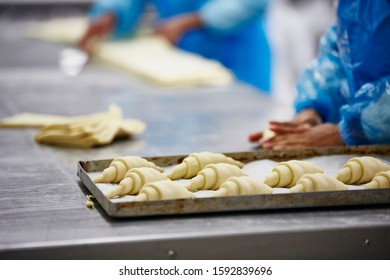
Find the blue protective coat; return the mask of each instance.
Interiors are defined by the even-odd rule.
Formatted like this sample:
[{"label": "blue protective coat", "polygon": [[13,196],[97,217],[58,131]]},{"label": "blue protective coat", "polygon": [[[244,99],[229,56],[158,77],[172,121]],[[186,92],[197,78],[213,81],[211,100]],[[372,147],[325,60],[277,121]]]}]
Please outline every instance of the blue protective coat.
[{"label": "blue protective coat", "polygon": [[266,92],[270,91],[270,50],[263,27],[264,13],[268,0],[98,0],[91,11],[91,17],[95,18],[108,11],[113,12],[118,17],[114,32],[114,37],[122,37],[129,36],[135,28],[139,18],[148,2],[154,4],[159,15],[159,19],[163,20],[183,13],[198,12],[206,28],[188,31],[181,39],[177,46],[181,49],[199,54],[205,57],[217,60],[232,71],[238,79],[254,86]]},{"label": "blue protective coat", "polygon": [[329,29],[321,40],[319,56],[305,71],[300,78],[297,85],[297,98],[294,109],[298,112],[306,108],[312,108],[320,114],[324,122],[338,123],[340,135],[347,145],[377,144],[390,144],[390,0],[339,0],[338,15],[338,24]]}]

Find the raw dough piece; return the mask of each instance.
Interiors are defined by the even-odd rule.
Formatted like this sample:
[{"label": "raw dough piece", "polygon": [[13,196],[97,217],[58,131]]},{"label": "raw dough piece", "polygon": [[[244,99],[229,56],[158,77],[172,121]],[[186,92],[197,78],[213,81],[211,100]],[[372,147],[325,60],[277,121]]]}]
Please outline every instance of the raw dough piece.
[{"label": "raw dough piece", "polygon": [[264,181],[268,186],[275,187],[289,187],[294,186],[299,179],[305,174],[324,173],[321,169],[312,163],[304,161],[290,160],[291,161],[282,162],[278,163],[273,169],[271,173],[267,175]]},{"label": "raw dough piece", "polygon": [[265,140],[270,139],[276,136],[276,133],[273,131],[269,129],[265,129],[263,132],[263,136],[262,136],[261,140]]},{"label": "raw dough piece", "polygon": [[242,168],[244,164],[238,161],[234,160],[234,159],[223,154],[218,153],[204,152],[199,153],[193,153],[184,159],[183,162],[173,168],[173,170],[166,176],[171,179],[181,179],[183,178],[188,179],[196,176],[199,171],[203,169],[206,165],[216,163],[227,163],[238,166],[238,167]]},{"label": "raw dough piece", "polygon": [[147,184],[143,186],[138,195],[134,197],[134,201],[146,201],[159,200],[180,199],[186,199],[191,198],[191,199],[195,198],[195,195],[186,189],[175,182],[168,180],[161,180],[163,181],[158,181]]},{"label": "raw dough piece", "polygon": [[132,195],[138,194],[140,190],[145,184],[157,181],[163,180],[167,180],[166,176],[159,171],[154,168],[148,167],[141,167],[139,168],[132,168],[126,173],[125,178],[121,180],[118,186],[106,195],[109,198],[113,198],[117,196]]},{"label": "raw dough piece", "polygon": [[142,157],[136,156],[129,156],[125,157],[118,157],[113,160],[108,168],[104,169],[102,174],[93,178],[94,183],[117,183],[121,181],[125,176],[128,170],[139,167],[148,167],[153,168],[161,172],[163,171],[163,168],[157,166],[152,162],[148,161]]},{"label": "raw dough piece", "polygon": [[202,170],[198,173],[196,177],[192,178],[190,182],[186,187],[189,191],[208,190],[215,190],[219,188],[221,184],[231,177],[236,176],[248,176],[240,168],[234,165],[226,163],[218,163],[216,164],[209,164]]},{"label": "raw dough piece", "polygon": [[115,42],[104,42],[97,46],[93,51],[93,56],[100,61],[122,69],[130,74],[134,74],[144,79],[162,86],[171,87],[187,87],[205,84],[216,85],[228,85],[233,79],[232,74],[218,62],[204,58],[196,54],[183,51],[174,47],[164,38],[156,35],[152,36],[148,36],[138,37],[127,41]]},{"label": "raw dough piece", "polygon": [[86,17],[78,18],[75,17],[71,18],[58,18],[50,20],[46,22],[32,25],[27,28],[25,32],[26,36],[31,38],[35,38],[48,41],[55,42],[70,44],[75,45],[82,37],[86,31],[88,27],[88,20]]},{"label": "raw dough piece", "polygon": [[[208,59],[196,54],[183,51],[173,46],[163,36],[152,35],[147,31],[140,31],[136,37],[127,40],[109,41],[102,41],[97,43],[95,47],[91,52],[92,58],[115,67],[128,73],[158,84],[162,86],[173,87],[188,87],[200,85],[227,85],[231,83],[233,79],[232,73],[217,61]],[[62,19],[52,20],[45,23],[39,24],[28,29],[27,36],[50,41],[76,44],[84,33],[88,25],[86,19],[74,18],[76,19]]]},{"label": "raw dough piece", "polygon": [[111,105],[108,112],[94,114],[83,117],[69,118],[69,120],[64,122],[60,122],[43,127],[35,136],[35,140],[40,143],[73,147],[82,148],[89,148],[98,145],[110,144],[115,138],[129,136],[140,133],[145,129],[145,124],[137,120],[122,120],[122,110],[117,105]]},{"label": "raw dough piece", "polygon": [[212,193],[212,197],[229,196],[249,195],[268,194],[272,194],[273,190],[272,188],[266,185],[263,181],[247,176],[243,176],[241,177],[232,177],[228,179],[223,183],[221,184],[220,188]]},{"label": "raw dough piece", "polygon": [[290,189],[290,193],[305,192],[314,192],[329,191],[348,190],[348,187],[343,183],[337,180],[335,177],[319,173],[314,174],[308,174],[304,175],[300,178],[295,186]]},{"label": "raw dough piece", "polygon": [[377,189],[390,188],[390,171],[386,171],[384,172],[380,172],[376,174],[372,181],[364,185],[364,188],[367,189]]},{"label": "raw dough piece", "polygon": [[0,127],[21,128],[38,128],[59,123],[64,123],[69,121],[73,118],[54,115],[43,114],[25,113],[21,113],[23,114],[18,114],[11,117],[0,119]]},{"label": "raw dough piece", "polygon": [[351,158],[337,174],[336,178],[341,181],[347,184],[359,184],[366,183],[372,180],[378,172],[386,171],[390,170],[390,166],[377,159],[373,157],[367,156],[357,157]]}]

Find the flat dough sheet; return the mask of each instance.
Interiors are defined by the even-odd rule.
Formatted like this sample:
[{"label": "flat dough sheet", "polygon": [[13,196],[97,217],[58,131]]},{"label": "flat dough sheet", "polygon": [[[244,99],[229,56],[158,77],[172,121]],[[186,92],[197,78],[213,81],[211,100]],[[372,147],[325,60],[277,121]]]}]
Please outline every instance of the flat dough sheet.
[{"label": "flat dough sheet", "polygon": [[[233,79],[231,72],[224,67],[217,61],[206,59],[198,55],[180,50],[171,45],[162,37],[154,35],[140,35],[132,39],[127,40],[102,42],[97,45],[92,53],[93,57],[98,61],[114,66],[130,74],[136,75],[144,79],[162,86],[171,87],[188,87],[200,85],[228,85]],[[82,18],[72,18],[70,19],[57,19],[53,20],[33,26],[27,29],[27,36],[54,42],[60,42],[74,45],[84,33],[88,24],[87,20]]]}]

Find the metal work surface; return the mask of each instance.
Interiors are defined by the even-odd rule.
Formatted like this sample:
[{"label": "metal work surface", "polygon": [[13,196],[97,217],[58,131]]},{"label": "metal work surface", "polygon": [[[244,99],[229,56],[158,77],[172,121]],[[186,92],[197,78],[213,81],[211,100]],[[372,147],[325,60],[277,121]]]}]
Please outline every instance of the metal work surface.
[{"label": "metal work surface", "polygon": [[238,83],[226,88],[218,89],[207,88],[180,90],[161,89],[92,64],[78,77],[66,77],[59,72],[56,65],[58,52],[62,46],[22,38],[22,30],[32,19],[17,19],[3,12],[0,31],[0,118],[24,112],[55,114],[70,116],[82,115],[106,110],[111,102],[120,105],[126,118],[139,118],[148,124],[145,133],[131,140],[118,141],[109,146],[87,150],[71,149],[39,145],[34,142],[35,129],[0,129],[0,259],[7,259],[123,259],[205,259],[209,258],[228,259],[267,259],[386,258],[390,258],[390,208],[387,204],[370,207],[351,207],[261,211],[220,214],[206,214],[152,218],[114,219],[105,214],[98,204],[92,211],[85,207],[85,195],[90,194],[77,177],[77,162],[112,158],[123,155],[137,155],[147,157],[188,154],[205,150],[216,152],[252,151],[253,147],[247,141],[248,134],[266,125],[268,119],[288,119],[290,112],[254,90]]}]

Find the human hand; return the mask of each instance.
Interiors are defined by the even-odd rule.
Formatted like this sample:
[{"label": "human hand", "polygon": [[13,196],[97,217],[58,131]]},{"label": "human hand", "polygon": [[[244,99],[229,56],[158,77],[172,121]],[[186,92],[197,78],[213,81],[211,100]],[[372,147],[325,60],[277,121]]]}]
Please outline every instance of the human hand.
[{"label": "human hand", "polygon": [[309,147],[315,147],[336,146],[345,145],[338,131],[338,126],[334,124],[320,124],[318,125],[306,128],[306,129],[289,133],[277,134],[272,138],[263,140],[259,140],[264,149],[275,150]]},{"label": "human hand", "polygon": [[202,22],[199,16],[195,13],[190,13],[188,14],[180,15],[169,19],[162,23],[158,25],[155,29],[155,33],[164,37],[170,42],[175,45],[177,44],[184,34],[188,31],[192,29],[199,28],[202,26]]},{"label": "human hand", "polygon": [[321,118],[317,112],[311,109],[305,109],[300,112],[290,121],[286,122],[270,121],[269,125],[269,129],[273,131],[278,134],[289,133],[300,132],[304,131],[309,128],[317,125],[323,122],[322,121]]},{"label": "human hand", "polygon": [[96,41],[101,39],[107,36],[114,28],[116,19],[114,14],[110,13],[106,13],[97,20],[93,21],[89,26],[87,30],[81,39],[78,43],[78,47],[83,50],[87,52],[91,51]]},{"label": "human hand", "polygon": [[[269,125],[269,130],[277,134],[283,134],[304,132],[311,127],[319,124],[322,122],[321,118],[315,110],[309,109],[305,109],[296,115],[292,120],[284,122],[270,120]],[[260,131],[262,132],[257,132],[249,136],[249,141],[254,142],[261,141],[264,135],[264,131]]]}]

